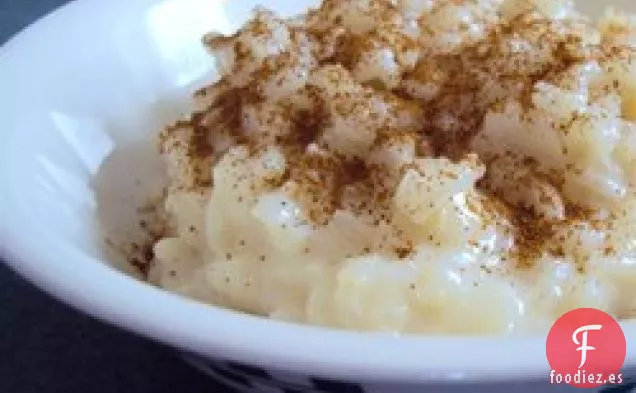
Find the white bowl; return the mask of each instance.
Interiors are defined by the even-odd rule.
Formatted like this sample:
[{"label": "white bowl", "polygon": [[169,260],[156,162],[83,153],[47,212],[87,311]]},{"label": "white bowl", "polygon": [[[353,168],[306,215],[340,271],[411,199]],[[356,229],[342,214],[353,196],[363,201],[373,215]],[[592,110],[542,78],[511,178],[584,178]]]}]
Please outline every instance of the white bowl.
[{"label": "white bowl", "polygon": [[[0,48],[0,117],[2,124],[0,151],[0,224],[1,256],[18,272],[55,297],[101,319],[191,353],[198,366],[245,388],[259,378],[261,372],[234,366],[218,366],[215,362],[231,362],[266,368],[279,382],[260,378],[260,383],[299,388],[314,386],[325,392],[338,388],[390,391],[427,388],[476,390],[478,384],[487,391],[536,390],[548,381],[548,365],[545,354],[545,337],[401,337],[338,331],[272,321],[201,304],[158,290],[120,272],[107,263],[97,222],[123,230],[133,222],[139,195],[160,185],[160,168],[149,141],[162,125],[187,109],[190,89],[214,79],[213,63],[200,44],[201,35],[211,29],[227,33],[241,25],[257,1],[189,0],[109,0],[78,0],[45,18]],[[626,367],[636,377],[636,325],[628,322],[624,327],[628,344]],[[264,4],[284,14],[300,13],[312,0],[272,0]],[[358,385],[309,384],[309,376],[321,379],[347,381]],[[596,0],[578,1],[595,13],[602,7]],[[622,6],[635,8],[633,1],[624,0]],[[253,381],[242,385],[241,378]]]}]

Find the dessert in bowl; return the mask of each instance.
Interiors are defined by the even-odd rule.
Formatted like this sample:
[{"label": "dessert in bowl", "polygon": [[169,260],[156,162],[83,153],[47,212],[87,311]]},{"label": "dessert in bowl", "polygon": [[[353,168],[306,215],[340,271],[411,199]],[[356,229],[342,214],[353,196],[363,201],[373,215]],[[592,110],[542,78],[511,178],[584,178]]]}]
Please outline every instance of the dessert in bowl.
[{"label": "dessert in bowl", "polygon": [[546,332],[559,315],[576,308],[597,307],[623,319],[634,316],[636,217],[636,86],[631,47],[636,41],[627,16],[610,12],[596,26],[585,20],[569,2],[496,1],[466,2],[327,1],[303,17],[284,19],[262,8],[235,36],[209,34],[203,39],[214,55],[221,76],[218,82],[196,91],[197,111],[163,131],[160,144],[169,176],[164,235],[154,247],[156,258],[149,261],[150,279],[165,288],[214,304],[291,321],[353,329],[416,333],[477,333]]},{"label": "dessert in bowl", "polygon": [[[192,1],[142,2],[131,7],[117,1],[108,11],[95,2],[81,1],[53,15],[2,48],[2,65],[8,138],[2,156],[8,203],[3,203],[3,242],[10,264],[43,287],[88,312],[207,358],[218,358],[290,373],[282,379],[291,386],[330,391],[324,379],[363,383],[365,390],[411,388],[454,380],[490,382],[489,388],[511,389],[500,381],[546,378],[545,333],[557,316],[574,307],[597,307],[623,319],[628,342],[628,366],[632,364],[633,268],[634,105],[630,58],[631,20],[615,12],[596,23],[584,20],[565,2],[327,2],[304,18],[283,18],[307,9],[308,4],[268,4],[280,15],[263,10],[237,35],[232,36],[255,4]],[[145,286],[90,259],[117,260],[103,250],[98,223],[107,230],[108,242],[143,270],[129,272],[180,295],[227,308],[267,316],[270,320],[207,306]],[[105,11],[93,28],[103,45],[90,45],[79,20]],[[265,379],[254,369],[209,367],[220,374]],[[160,193],[159,206],[137,212],[141,200],[151,195],[144,187]],[[39,32],[65,25],[53,50]],[[189,108],[188,94],[196,89],[196,108]],[[216,57],[204,53],[202,36]],[[160,177],[167,167],[166,193]],[[163,162],[153,143],[158,138]]]}]

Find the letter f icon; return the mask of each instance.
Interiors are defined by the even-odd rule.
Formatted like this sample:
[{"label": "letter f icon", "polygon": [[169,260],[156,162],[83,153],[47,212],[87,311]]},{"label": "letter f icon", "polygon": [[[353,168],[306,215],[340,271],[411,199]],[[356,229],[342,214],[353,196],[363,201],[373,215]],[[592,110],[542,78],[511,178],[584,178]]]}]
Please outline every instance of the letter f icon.
[{"label": "letter f icon", "polygon": [[[581,369],[586,362],[587,358],[587,352],[597,348],[588,345],[588,332],[592,330],[596,330],[597,331],[602,329],[602,325],[587,325],[581,327],[573,332],[572,339],[575,344],[580,345],[577,349],[577,351],[581,351],[581,362],[578,368]],[[579,343],[578,337],[579,333],[582,333],[582,339]]]}]

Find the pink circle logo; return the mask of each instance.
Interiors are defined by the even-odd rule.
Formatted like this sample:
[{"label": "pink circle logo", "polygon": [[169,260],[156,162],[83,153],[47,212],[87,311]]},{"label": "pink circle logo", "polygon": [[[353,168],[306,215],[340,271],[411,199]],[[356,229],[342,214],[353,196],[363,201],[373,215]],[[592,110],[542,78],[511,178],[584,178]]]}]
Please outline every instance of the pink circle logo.
[{"label": "pink circle logo", "polygon": [[580,388],[591,388],[609,384],[619,384],[623,382],[620,372],[626,358],[626,341],[624,333],[618,322],[610,315],[600,310],[588,308],[583,308],[568,312],[556,321],[548,335],[546,345],[546,355],[551,368],[550,378],[552,383],[563,383]]}]

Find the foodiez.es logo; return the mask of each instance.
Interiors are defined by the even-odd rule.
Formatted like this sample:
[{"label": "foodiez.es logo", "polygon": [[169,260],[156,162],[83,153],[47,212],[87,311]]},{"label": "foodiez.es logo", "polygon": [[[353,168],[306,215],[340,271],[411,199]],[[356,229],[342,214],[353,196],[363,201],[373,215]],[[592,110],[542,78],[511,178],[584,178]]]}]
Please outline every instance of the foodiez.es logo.
[{"label": "foodiez.es logo", "polygon": [[591,388],[609,384],[623,384],[623,376],[620,372],[626,358],[626,342],[624,333],[618,322],[605,312],[595,309],[585,308],[575,310],[567,313],[557,320],[549,332],[546,344],[546,354],[551,368],[550,377],[550,383],[565,383],[572,386],[582,388]]}]

